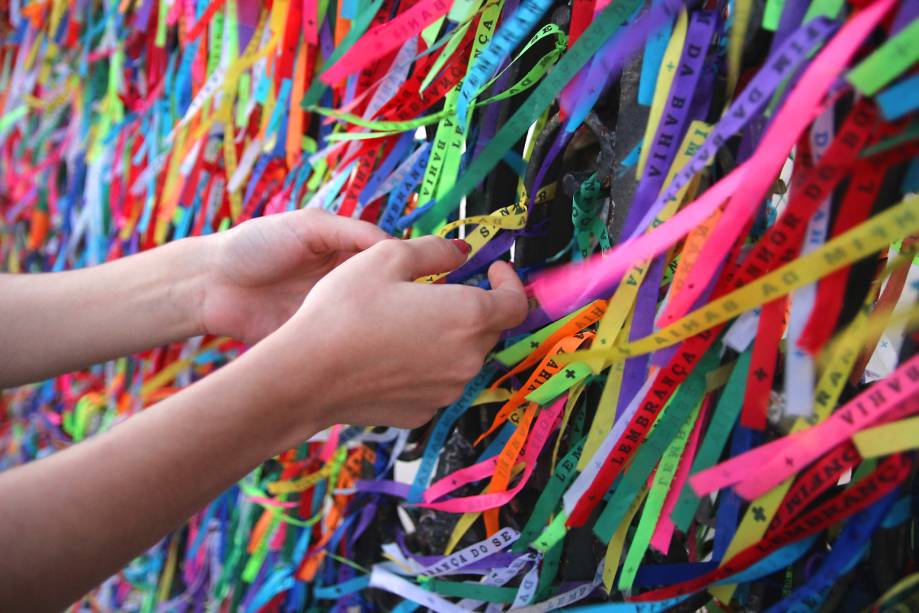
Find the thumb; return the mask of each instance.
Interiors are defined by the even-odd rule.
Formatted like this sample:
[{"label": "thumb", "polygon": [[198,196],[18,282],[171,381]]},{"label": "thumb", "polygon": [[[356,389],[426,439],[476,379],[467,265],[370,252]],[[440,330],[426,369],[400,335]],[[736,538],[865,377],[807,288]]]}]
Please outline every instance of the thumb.
[{"label": "thumb", "polygon": [[490,309],[490,324],[493,329],[503,330],[517,326],[526,319],[528,312],[528,302],[525,290],[517,274],[509,263],[501,261],[495,261],[489,269],[488,275],[492,288],[487,294],[491,302]]},{"label": "thumb", "polygon": [[450,271],[462,265],[466,260],[469,245],[462,241],[453,241],[435,236],[427,236],[420,238],[399,242],[401,256],[396,261],[399,271],[399,276],[407,280],[414,280],[420,277],[437,274]]}]

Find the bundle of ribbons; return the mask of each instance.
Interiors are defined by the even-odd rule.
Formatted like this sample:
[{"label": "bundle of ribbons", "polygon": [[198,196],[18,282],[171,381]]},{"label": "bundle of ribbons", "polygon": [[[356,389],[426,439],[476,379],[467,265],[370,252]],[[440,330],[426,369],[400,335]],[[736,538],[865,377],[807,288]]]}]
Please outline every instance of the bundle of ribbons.
[{"label": "bundle of ribbons", "polygon": [[[264,464],[76,605],[79,610],[199,611],[412,610],[544,611],[567,607],[614,611],[713,610],[881,610],[919,607],[919,574],[915,574],[915,451],[919,444],[919,307],[919,196],[919,10],[917,0],[571,0],[76,0],[4,0],[0,5],[0,261],[7,272],[57,271],[100,263],[188,236],[218,232],[253,217],[312,206],[374,222],[397,237],[460,236],[473,247],[466,264],[433,282],[487,285],[483,272],[494,259],[513,257],[532,297],[528,321],[508,333],[458,401],[419,431],[339,425]],[[245,347],[229,339],[205,336],[4,393],[0,407],[0,468],[6,469],[67,447],[143,410],[233,359]]]}]

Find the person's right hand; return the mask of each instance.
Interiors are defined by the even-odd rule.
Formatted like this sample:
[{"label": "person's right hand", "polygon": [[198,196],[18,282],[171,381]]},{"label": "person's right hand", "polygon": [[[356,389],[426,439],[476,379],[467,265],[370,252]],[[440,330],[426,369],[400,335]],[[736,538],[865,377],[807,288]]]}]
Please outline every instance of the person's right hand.
[{"label": "person's right hand", "polygon": [[465,261],[465,254],[451,241],[433,236],[406,241],[386,240],[349,259],[321,280],[289,321],[249,352],[245,359],[262,361],[274,373],[280,409],[300,413],[318,407],[318,415],[290,415],[292,428],[307,437],[310,429],[321,428],[337,423],[417,427],[428,421],[437,409],[458,399],[466,383],[479,371],[488,352],[493,348],[503,330],[520,324],[527,315],[527,299],[520,280],[509,264],[497,261],[489,270],[492,290],[459,285],[429,285],[412,281],[420,277],[453,270]]}]

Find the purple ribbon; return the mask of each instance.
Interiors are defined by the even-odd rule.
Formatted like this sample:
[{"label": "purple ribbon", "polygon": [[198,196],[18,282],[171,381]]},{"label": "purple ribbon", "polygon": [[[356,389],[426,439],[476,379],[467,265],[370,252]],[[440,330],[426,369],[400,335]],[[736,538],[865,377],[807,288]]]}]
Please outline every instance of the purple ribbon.
[{"label": "purple ribbon", "polygon": [[626,217],[622,235],[630,236],[645,229],[639,225],[656,199],[674,159],[689,121],[690,108],[703,68],[703,64],[718,21],[716,15],[710,12],[699,12],[692,15],[688,29],[686,41],[659,124],[648,153],[643,174]]}]

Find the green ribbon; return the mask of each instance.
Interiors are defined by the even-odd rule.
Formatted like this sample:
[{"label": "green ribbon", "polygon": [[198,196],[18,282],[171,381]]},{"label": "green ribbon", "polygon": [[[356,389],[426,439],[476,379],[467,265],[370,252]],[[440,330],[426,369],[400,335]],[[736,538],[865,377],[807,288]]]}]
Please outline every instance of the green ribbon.
[{"label": "green ribbon", "polygon": [[493,586],[475,582],[456,582],[433,578],[423,581],[423,588],[442,596],[509,604],[513,602],[518,588],[511,587]]},{"label": "green ribbon", "polygon": [[912,23],[901,30],[899,34],[890,39],[850,72],[846,78],[862,93],[867,96],[872,96],[914,64],[919,58],[919,19],[914,19]]},{"label": "green ribbon", "polygon": [[679,388],[671,401],[660,414],[651,433],[639,448],[631,464],[623,473],[622,479],[594,526],[594,533],[603,543],[608,543],[624,517],[631,502],[645,483],[667,447],[676,436],[681,427],[704,396],[706,391],[706,373],[717,365],[719,359],[720,347],[716,346],[709,350],[683,384]]},{"label": "green ribbon", "polygon": [[545,526],[554,510],[559,506],[562,496],[577,474],[576,468],[586,439],[582,437],[558,463],[548,483],[540,495],[527,522],[521,532],[521,536],[512,547],[511,551],[518,553],[524,553],[532,541],[537,538]]},{"label": "green ribbon", "polygon": [[523,360],[547,338],[560,328],[582,312],[585,308],[574,312],[548,325],[516,342],[509,347],[495,354],[494,358],[504,366],[509,368]]},{"label": "green ribbon", "polygon": [[[752,345],[738,359],[716,406],[698,451],[690,469],[690,475],[712,466],[717,462],[721,455],[742,407],[752,354]],[[700,501],[687,480],[671,514],[671,520],[676,528],[684,532],[688,529]]]},{"label": "green ribbon", "polygon": [[560,60],[553,70],[546,76],[513,116],[509,118],[484,148],[479,156],[474,159],[452,189],[417,220],[416,229],[423,234],[430,234],[442,219],[447,218],[457,207],[462,198],[482,183],[488,174],[503,158],[505,154],[527,131],[580,69],[595,56],[602,46],[625,22],[641,4],[641,0],[623,0],[611,3],[599,14],[574,45]]},{"label": "green ribbon", "polygon": [[603,186],[594,173],[582,183],[573,199],[572,214],[572,221],[574,228],[574,236],[578,248],[575,259],[585,259],[591,254],[593,242],[597,240],[604,251],[611,248],[609,236],[605,221],[601,219],[600,215],[604,201]]}]

